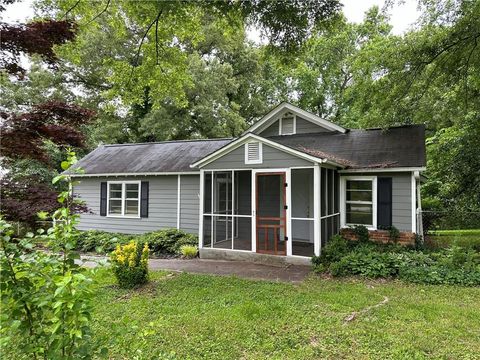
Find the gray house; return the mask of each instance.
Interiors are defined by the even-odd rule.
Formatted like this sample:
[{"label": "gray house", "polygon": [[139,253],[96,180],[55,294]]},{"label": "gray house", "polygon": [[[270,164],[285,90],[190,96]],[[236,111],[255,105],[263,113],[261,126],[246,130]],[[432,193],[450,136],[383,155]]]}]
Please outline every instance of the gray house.
[{"label": "gray house", "polygon": [[358,224],[366,225],[373,238],[383,239],[385,235],[381,230],[393,225],[400,230],[400,241],[412,242],[416,233],[421,233],[417,213],[421,203],[419,194],[420,172],[425,170],[424,126],[403,126],[388,129],[349,130],[327,121],[288,103],[282,103],[257,122],[240,137],[233,139],[192,140],[136,144],[102,145],[85,157],[77,164],[85,173],[73,175],[81,180],[73,192],[86,202],[92,213],[82,215],[79,228],[83,230],[95,229],[115,232],[138,233],[172,227],[199,235],[200,257],[243,258],[252,259],[275,255],[287,262],[304,262],[314,255],[318,255],[330,237],[345,228]]}]

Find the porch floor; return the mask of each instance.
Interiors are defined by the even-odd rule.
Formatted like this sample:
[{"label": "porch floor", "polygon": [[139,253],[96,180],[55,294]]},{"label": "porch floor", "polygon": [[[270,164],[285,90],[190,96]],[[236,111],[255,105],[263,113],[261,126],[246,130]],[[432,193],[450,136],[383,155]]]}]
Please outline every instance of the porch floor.
[{"label": "porch floor", "polygon": [[[292,245],[292,255],[301,256],[305,256],[310,257],[314,255],[314,247],[313,243],[308,242],[299,240],[293,240]],[[245,239],[235,238],[233,250],[242,250],[251,251],[251,239]],[[215,242],[212,248],[223,249],[232,249],[232,240],[223,240]]]}]

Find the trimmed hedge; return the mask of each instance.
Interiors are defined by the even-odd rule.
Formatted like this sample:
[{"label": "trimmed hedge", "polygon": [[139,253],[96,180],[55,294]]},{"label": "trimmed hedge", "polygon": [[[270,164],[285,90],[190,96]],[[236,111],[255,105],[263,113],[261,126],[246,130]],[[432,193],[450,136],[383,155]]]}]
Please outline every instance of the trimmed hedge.
[{"label": "trimmed hedge", "polygon": [[103,231],[83,231],[79,233],[77,243],[77,250],[84,252],[96,252],[100,254],[104,254],[109,253],[116,249],[116,245],[124,245],[129,243],[133,240],[141,244],[147,243],[151,254],[158,256],[167,255],[176,255],[180,254],[180,248],[184,245],[198,246],[198,236],[187,233],[181,230],[173,229],[165,229],[137,235],[105,232]]},{"label": "trimmed hedge", "polygon": [[458,246],[454,246],[434,252],[423,252],[395,245],[385,245],[370,243],[361,244],[357,242],[350,242],[337,235],[325,246],[320,257],[314,257],[312,261],[315,272],[327,272],[334,276],[345,276],[356,275],[369,278],[387,278],[392,277],[415,283],[430,284],[457,284],[467,286],[480,286],[480,253],[472,249],[466,249]]}]

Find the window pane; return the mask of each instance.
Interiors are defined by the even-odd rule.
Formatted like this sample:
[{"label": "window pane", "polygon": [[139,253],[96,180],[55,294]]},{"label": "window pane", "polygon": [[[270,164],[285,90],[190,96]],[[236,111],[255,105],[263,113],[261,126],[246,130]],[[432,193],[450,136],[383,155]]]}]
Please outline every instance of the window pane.
[{"label": "window pane", "polygon": [[109,205],[109,214],[121,214],[121,200],[111,200],[110,198]]},{"label": "window pane", "polygon": [[372,192],[370,191],[355,190],[353,191],[348,190],[347,193],[347,201],[368,201],[368,202],[372,201]]},{"label": "window pane", "polygon": [[138,200],[126,200],[125,205],[125,215],[138,215]]},{"label": "window pane", "polygon": [[110,184],[110,192],[109,197],[112,198],[119,198],[119,200],[122,196],[122,184]]},{"label": "window pane", "polygon": [[372,205],[368,204],[346,204],[346,222],[350,224],[355,224],[372,225],[373,221],[372,218]]},{"label": "window pane", "polygon": [[138,184],[126,184],[126,198],[131,198],[135,199],[139,197],[138,194]]},{"label": "window pane", "polygon": [[347,190],[372,190],[372,181],[370,180],[347,180]]},{"label": "window pane", "polygon": [[314,210],[314,203],[313,199],[314,195],[313,180],[313,169],[291,169],[291,183],[292,188],[291,192],[292,196],[292,217],[301,218],[313,218]]}]

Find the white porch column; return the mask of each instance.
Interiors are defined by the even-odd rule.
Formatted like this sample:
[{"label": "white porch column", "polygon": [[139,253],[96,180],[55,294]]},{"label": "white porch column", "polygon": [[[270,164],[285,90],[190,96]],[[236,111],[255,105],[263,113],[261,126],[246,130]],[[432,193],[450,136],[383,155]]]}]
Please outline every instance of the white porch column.
[{"label": "white porch column", "polygon": [[292,248],[293,237],[292,236],[293,233],[292,228],[292,221],[291,217],[292,211],[292,199],[291,195],[292,191],[291,174],[291,169],[286,170],[286,181],[287,185],[286,190],[286,200],[287,208],[286,215],[287,219],[286,220],[287,236],[288,240],[286,243],[286,255],[291,256],[293,251]]},{"label": "white porch column", "polygon": [[251,216],[252,214],[251,221],[251,246],[252,252],[256,252],[257,251],[256,246],[256,172],[252,168],[251,173]]},{"label": "white porch column", "polygon": [[200,201],[199,212],[199,248],[203,248],[203,221],[204,201],[204,170],[200,170],[200,192],[199,197]]},{"label": "white porch column", "polygon": [[319,257],[321,250],[321,219],[320,208],[321,210],[320,204],[321,198],[320,194],[321,188],[321,177],[320,168],[319,164],[315,164],[314,167],[314,254]]}]

